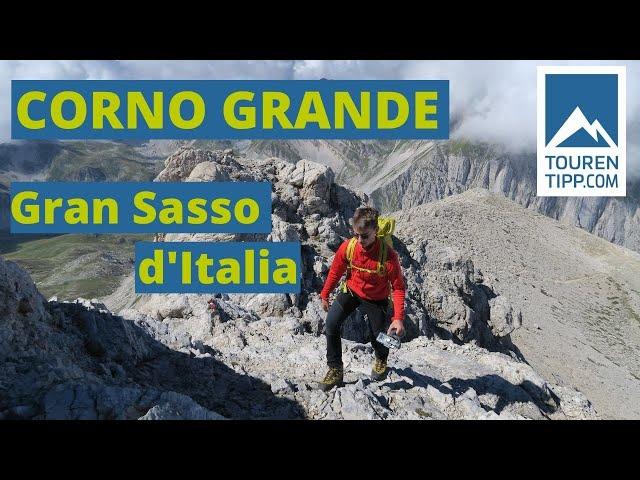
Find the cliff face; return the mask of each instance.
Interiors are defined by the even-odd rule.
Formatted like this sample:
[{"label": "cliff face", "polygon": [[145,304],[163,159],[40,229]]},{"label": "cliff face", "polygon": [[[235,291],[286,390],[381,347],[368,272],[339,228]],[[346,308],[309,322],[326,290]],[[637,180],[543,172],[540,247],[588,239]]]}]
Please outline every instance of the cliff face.
[{"label": "cliff face", "polygon": [[513,200],[525,207],[567,224],[578,226],[607,240],[640,252],[640,180],[629,181],[627,196],[623,198],[611,197],[536,197],[536,160],[534,155],[510,155],[488,146],[465,144],[453,141],[439,144],[425,155],[409,163],[405,163],[393,178],[388,177],[377,185],[368,184],[367,191],[377,207],[384,211],[402,210],[433,201],[474,188],[484,188]]},{"label": "cliff face", "polygon": [[640,179],[628,180],[626,198],[606,197],[536,197],[536,154],[511,154],[496,146],[453,140],[444,142],[414,141],[357,141],[297,140],[293,141],[255,141],[243,152],[256,158],[278,157],[294,163],[301,159],[307,159],[332,167],[338,183],[350,185],[370,195],[375,205],[384,211],[400,210],[447,197],[474,188],[484,188],[513,200],[524,206],[564,223],[577,226],[616,244],[640,252]]}]

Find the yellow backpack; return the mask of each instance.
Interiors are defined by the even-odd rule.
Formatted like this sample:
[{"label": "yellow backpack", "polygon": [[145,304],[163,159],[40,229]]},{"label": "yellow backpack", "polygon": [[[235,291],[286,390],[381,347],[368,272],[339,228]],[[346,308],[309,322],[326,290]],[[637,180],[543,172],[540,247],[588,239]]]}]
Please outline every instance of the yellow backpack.
[{"label": "yellow backpack", "polygon": [[[348,263],[347,270],[347,278],[349,277],[351,268],[377,274],[380,276],[386,275],[386,262],[388,254],[388,249],[393,246],[392,234],[395,228],[395,219],[391,217],[386,217],[378,216],[378,231],[376,237],[382,239],[381,246],[378,253],[377,266],[376,270],[367,269],[353,265],[352,261],[357,242],[357,237],[350,238],[346,251],[346,255]],[[345,279],[341,284],[341,291],[347,294],[348,290]]]}]

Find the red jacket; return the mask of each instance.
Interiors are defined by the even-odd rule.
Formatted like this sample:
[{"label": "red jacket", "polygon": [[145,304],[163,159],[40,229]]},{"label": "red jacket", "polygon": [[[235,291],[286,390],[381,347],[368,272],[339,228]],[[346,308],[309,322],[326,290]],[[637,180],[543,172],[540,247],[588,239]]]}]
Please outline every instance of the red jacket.
[{"label": "red jacket", "polygon": [[[347,281],[347,286],[358,296],[367,300],[381,300],[387,298],[389,294],[389,281],[391,283],[394,312],[392,320],[404,321],[404,314],[405,284],[397,254],[392,248],[388,248],[386,267],[387,275],[382,277],[375,273],[365,272],[352,268],[350,277]],[[322,299],[328,299],[329,295],[338,284],[348,265],[348,261],[346,257],[346,251],[349,240],[345,240],[340,246],[336,253],[320,295]],[[357,241],[352,260],[352,265],[376,271],[377,265],[378,251],[382,241],[379,237],[367,251]]]}]

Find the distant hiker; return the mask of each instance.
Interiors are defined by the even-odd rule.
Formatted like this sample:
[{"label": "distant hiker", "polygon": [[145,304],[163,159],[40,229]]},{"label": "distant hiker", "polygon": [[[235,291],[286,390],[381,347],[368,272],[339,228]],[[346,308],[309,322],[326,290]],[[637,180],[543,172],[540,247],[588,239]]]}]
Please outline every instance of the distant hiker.
[{"label": "distant hiker", "polygon": [[[334,387],[343,385],[343,370],[341,340],[341,327],[345,319],[355,310],[367,316],[375,358],[371,375],[373,380],[377,381],[386,378],[389,349],[375,340],[379,332],[384,331],[390,301],[389,298],[392,291],[393,307],[393,318],[386,334],[403,335],[405,284],[397,254],[392,247],[391,233],[395,224],[393,219],[381,217],[376,209],[369,207],[359,207],[352,218],[354,237],[342,243],[336,253],[320,295],[324,311],[328,312],[326,322],[327,360],[329,370],[320,384],[320,389],[327,391]],[[336,298],[329,309],[329,296],[346,270],[347,275]]]}]

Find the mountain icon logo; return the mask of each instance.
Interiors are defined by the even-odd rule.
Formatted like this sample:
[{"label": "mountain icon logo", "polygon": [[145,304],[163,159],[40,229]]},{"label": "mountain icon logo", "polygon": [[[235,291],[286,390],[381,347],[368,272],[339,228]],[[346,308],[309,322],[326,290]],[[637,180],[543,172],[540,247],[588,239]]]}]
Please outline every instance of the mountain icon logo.
[{"label": "mountain icon logo", "polygon": [[608,147],[615,148],[616,144],[609,134],[597,119],[590,123],[580,108],[576,107],[555,134],[546,146],[550,148],[579,146],[588,147]]},{"label": "mountain icon logo", "polygon": [[537,168],[536,197],[626,197],[627,126],[626,121],[626,65],[552,65],[537,67],[536,105],[537,109]]}]

